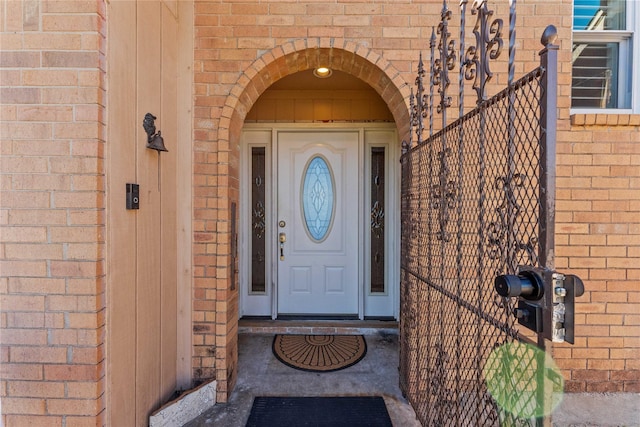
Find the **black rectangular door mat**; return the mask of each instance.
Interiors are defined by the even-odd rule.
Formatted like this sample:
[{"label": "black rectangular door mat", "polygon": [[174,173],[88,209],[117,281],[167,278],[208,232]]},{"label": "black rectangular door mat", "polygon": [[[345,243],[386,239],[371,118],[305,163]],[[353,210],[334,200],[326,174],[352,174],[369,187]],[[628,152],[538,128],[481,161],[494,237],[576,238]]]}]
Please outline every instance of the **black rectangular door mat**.
[{"label": "black rectangular door mat", "polygon": [[383,398],[378,396],[357,397],[255,397],[249,418],[246,425],[248,427],[393,427]]}]

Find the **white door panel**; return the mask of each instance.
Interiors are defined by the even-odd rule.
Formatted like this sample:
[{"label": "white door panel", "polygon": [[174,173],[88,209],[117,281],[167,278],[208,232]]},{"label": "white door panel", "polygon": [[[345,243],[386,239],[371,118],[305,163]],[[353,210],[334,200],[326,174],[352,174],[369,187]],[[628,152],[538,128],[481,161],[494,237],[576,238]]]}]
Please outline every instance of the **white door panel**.
[{"label": "white door panel", "polygon": [[278,227],[278,240],[281,233],[285,233],[286,241],[282,243],[278,241],[278,314],[358,315],[359,267],[359,227],[358,202],[359,186],[358,177],[359,165],[358,132],[306,132],[284,131],[278,133],[277,174],[277,221],[286,225]]}]

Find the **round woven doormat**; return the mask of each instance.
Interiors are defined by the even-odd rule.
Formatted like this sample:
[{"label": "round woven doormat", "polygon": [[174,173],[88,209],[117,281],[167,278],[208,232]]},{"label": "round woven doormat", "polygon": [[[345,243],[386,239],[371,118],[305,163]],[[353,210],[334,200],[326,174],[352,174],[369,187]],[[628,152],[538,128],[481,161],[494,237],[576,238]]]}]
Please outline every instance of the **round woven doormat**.
[{"label": "round woven doormat", "polygon": [[366,355],[366,341],[362,335],[276,335],[273,344],[273,353],[281,362],[293,368],[306,371],[319,372],[328,372],[335,371],[349,367],[360,361]]}]

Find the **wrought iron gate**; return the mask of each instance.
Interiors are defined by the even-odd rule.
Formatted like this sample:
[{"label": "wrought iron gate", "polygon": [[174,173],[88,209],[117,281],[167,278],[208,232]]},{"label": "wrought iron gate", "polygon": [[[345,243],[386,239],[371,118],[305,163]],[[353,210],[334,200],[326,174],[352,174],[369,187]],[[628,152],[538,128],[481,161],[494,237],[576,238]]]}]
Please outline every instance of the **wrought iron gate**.
[{"label": "wrought iron gate", "polygon": [[[499,56],[502,49],[503,22],[493,17],[484,0],[476,0],[470,9],[475,18],[475,45],[464,47],[467,0],[461,2],[459,48],[452,39],[448,29],[452,14],[444,0],[440,23],[430,39],[431,56],[428,66],[420,58],[415,94],[411,95],[411,141],[405,142],[401,164],[402,170],[401,201],[402,207],[400,365],[401,388],[423,424],[431,426],[456,425],[533,425],[541,422],[538,407],[551,388],[561,388],[562,379],[545,374],[545,381],[534,380],[544,369],[544,338],[541,333],[525,335],[518,325],[518,299],[498,295],[494,289],[494,280],[498,275],[517,274],[528,267],[553,270],[555,173],[556,74],[557,46],[553,45],[555,28],[549,26],[542,38],[541,66],[514,82],[515,0],[511,1],[509,24],[509,83],[507,88],[487,100],[485,86],[492,76],[490,62]],[[450,77],[458,69],[458,119],[448,125],[447,114],[454,103],[448,92]],[[477,107],[465,113],[464,84],[471,80],[477,99]],[[507,348],[508,357],[495,356],[495,350]],[[434,118],[441,120],[440,130],[434,133]],[[517,342],[529,342],[534,345],[504,347]],[[491,391],[487,385],[496,377],[502,378],[493,382]],[[510,402],[507,406],[500,400],[505,398]],[[525,392],[512,396],[516,389]]]}]

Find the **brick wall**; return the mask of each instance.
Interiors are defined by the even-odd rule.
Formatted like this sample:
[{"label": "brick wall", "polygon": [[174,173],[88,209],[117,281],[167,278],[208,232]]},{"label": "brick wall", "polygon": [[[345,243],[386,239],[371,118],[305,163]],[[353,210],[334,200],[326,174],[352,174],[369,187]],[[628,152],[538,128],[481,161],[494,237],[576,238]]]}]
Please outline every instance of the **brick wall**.
[{"label": "brick wall", "polygon": [[574,346],[556,344],[553,355],[565,374],[567,392],[640,392],[640,272],[640,115],[583,114],[573,116],[570,124],[558,134],[557,254],[556,263],[559,270],[568,270],[584,279],[586,291],[576,305],[576,342]]},{"label": "brick wall", "polygon": [[[195,2],[195,44],[194,215],[194,266],[195,270],[194,331],[194,378],[216,377],[219,382],[219,399],[224,401],[235,380],[231,369],[236,363],[226,357],[234,354],[233,342],[227,334],[237,331],[234,318],[228,314],[237,312],[237,293],[228,281],[229,255],[228,200],[238,201],[239,137],[245,117],[262,93],[281,77],[322,64],[350,73],[369,84],[386,102],[398,127],[398,133],[403,139],[407,136],[409,94],[414,82],[420,50],[428,57],[429,39],[440,18],[442,2],[360,1],[319,2],[257,1],[212,3],[204,1]],[[565,99],[569,96],[571,45],[570,41],[572,4],[571,0],[545,1],[518,1],[518,22],[516,78],[539,65],[540,37],[547,24],[555,24],[560,30],[560,60],[564,62],[559,79],[562,86],[558,92]],[[507,48],[495,65],[493,84],[488,93],[494,93],[507,83]],[[490,2],[496,16],[505,19],[503,35],[507,41],[509,3],[505,1]],[[454,38],[458,38],[458,5],[452,1],[454,13],[450,28]],[[205,356],[211,343],[217,344],[215,358]],[[565,103],[560,118],[568,124],[569,111]],[[452,79],[451,93],[456,94],[457,76]],[[471,43],[472,35],[468,28],[467,43]],[[468,13],[468,24],[476,19]],[[473,105],[473,97],[467,96],[466,101]],[[216,313],[209,311],[215,305]]]},{"label": "brick wall", "polygon": [[[42,2],[38,0],[0,2],[2,46],[0,85],[2,124],[0,138],[2,200],[0,204],[1,304],[2,421],[7,425],[92,425],[104,423],[104,199],[103,152],[105,18],[103,1]],[[406,135],[408,94],[414,82],[418,51],[427,52],[429,36],[440,15],[441,3],[348,1],[299,3],[283,1],[195,2],[193,237],[194,266],[193,335],[193,379],[218,378],[220,399],[225,401],[235,379],[238,294],[231,281],[229,202],[238,201],[238,142],[244,118],[261,93],[280,78],[326,60],[368,83],[384,98],[402,134]],[[584,277],[587,292],[578,305],[576,346],[556,346],[553,354],[564,371],[569,391],[639,390],[640,233],[639,216],[640,124],[637,116],[570,116],[571,1],[519,1],[516,76],[538,65],[539,38],[546,24],[556,24],[560,35],[557,267]],[[504,60],[496,65],[494,82],[501,87],[506,81]],[[508,2],[495,0],[496,16],[507,18]]]},{"label": "brick wall", "polygon": [[103,160],[104,130],[104,6],[101,1],[42,2],[25,0],[2,2],[0,9],[2,55],[0,61],[1,126],[0,131],[1,174],[0,233],[1,374],[2,424],[9,426],[73,426],[102,424],[104,379],[104,191]]}]

